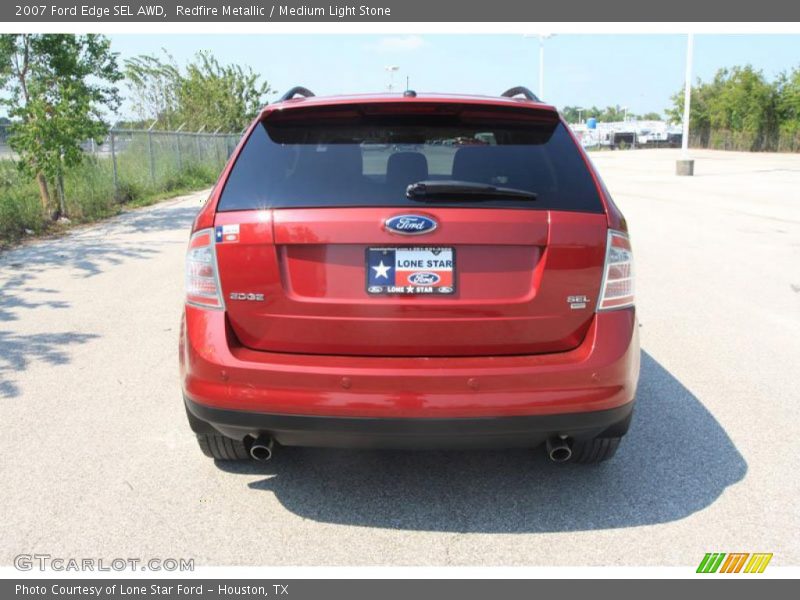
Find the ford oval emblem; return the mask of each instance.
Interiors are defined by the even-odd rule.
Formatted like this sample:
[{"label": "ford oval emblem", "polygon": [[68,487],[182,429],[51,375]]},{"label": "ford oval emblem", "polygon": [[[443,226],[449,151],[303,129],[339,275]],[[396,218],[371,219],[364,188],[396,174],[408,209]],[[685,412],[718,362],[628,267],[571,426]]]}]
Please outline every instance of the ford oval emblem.
[{"label": "ford oval emblem", "polygon": [[417,235],[429,233],[436,229],[439,224],[433,219],[422,215],[410,214],[393,216],[385,221],[385,229],[390,232],[405,235]]},{"label": "ford oval emblem", "polygon": [[438,274],[431,272],[415,272],[408,276],[408,280],[412,285],[425,286],[437,284],[441,279]]}]

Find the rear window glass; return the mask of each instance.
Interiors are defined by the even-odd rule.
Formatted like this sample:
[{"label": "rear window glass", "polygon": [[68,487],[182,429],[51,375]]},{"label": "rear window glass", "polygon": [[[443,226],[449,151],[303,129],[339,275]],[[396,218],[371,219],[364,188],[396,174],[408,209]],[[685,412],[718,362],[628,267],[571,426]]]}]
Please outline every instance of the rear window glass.
[{"label": "rear window glass", "polygon": [[[363,110],[337,107],[336,111],[294,109],[265,120],[254,129],[238,157],[224,187],[217,210],[222,211],[293,207],[400,206],[446,206],[497,207],[602,212],[602,205],[592,177],[566,129],[554,116],[528,110],[515,115],[484,109],[479,112],[458,109],[438,110],[432,114],[370,113]],[[517,189],[537,193],[537,200],[482,198],[478,201],[428,198],[423,202],[406,198],[406,187],[420,181],[463,181]]]}]

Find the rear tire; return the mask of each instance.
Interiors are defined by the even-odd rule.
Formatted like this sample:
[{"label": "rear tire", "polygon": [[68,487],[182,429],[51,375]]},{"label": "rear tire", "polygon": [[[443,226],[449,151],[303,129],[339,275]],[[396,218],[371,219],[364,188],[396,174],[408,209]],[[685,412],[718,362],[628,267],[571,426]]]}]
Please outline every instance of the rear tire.
[{"label": "rear tire", "polygon": [[219,434],[209,433],[197,433],[196,436],[201,450],[205,456],[219,460],[245,460],[250,458],[248,450],[243,442],[226,437]]},{"label": "rear tire", "polygon": [[596,464],[611,459],[615,454],[621,441],[622,437],[609,437],[607,438],[595,438],[588,440],[573,443],[572,448],[573,455],[569,462],[584,464]]}]

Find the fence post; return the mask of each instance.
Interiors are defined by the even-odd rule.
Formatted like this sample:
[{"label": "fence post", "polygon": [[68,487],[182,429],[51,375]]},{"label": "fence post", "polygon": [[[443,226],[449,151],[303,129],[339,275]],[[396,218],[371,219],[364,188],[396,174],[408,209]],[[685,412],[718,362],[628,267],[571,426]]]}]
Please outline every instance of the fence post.
[{"label": "fence post", "polygon": [[155,177],[155,160],[154,155],[152,135],[152,130],[147,130],[148,141],[149,157],[150,167],[151,181],[154,186],[156,182]]},{"label": "fence post", "polygon": [[205,131],[206,127],[204,124],[194,135],[195,139],[195,152],[196,150],[195,159],[196,164],[201,164],[203,159],[202,153],[201,134]]},{"label": "fence post", "polygon": [[184,121],[178,128],[175,132],[176,142],[176,150],[178,166],[178,171],[180,175],[183,169],[182,155],[181,144],[181,132],[184,127],[186,123]]},{"label": "fence post", "polygon": [[112,129],[110,132],[110,138],[112,161],[113,178],[115,195],[116,197],[118,193],[118,174],[117,161],[115,147],[115,133]]}]

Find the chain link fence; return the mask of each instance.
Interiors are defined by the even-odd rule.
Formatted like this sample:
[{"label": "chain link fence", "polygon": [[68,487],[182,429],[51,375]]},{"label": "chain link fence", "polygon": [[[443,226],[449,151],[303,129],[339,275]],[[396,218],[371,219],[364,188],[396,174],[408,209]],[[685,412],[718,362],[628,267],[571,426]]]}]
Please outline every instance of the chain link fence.
[{"label": "chain link fence", "polygon": [[[208,170],[219,173],[240,139],[240,134],[124,129],[111,129],[103,141],[90,140],[80,144],[87,156],[87,163],[97,168],[101,179],[105,179],[104,188],[110,183],[121,199],[125,200],[126,190],[132,188],[151,189],[155,190],[169,187],[183,172]],[[8,142],[11,127],[7,124],[0,124],[0,160],[12,161],[17,158]]]},{"label": "chain link fence", "polygon": [[[71,220],[90,221],[110,215],[119,210],[119,205],[130,202],[146,202],[154,199],[201,188],[213,184],[241,137],[240,133],[218,133],[123,129],[115,128],[102,140],[89,140],[82,144],[85,156],[81,164],[67,169],[59,180],[51,182],[52,204],[58,204],[59,213]],[[0,239],[16,239],[30,232],[42,231],[47,221],[36,181],[16,168],[17,157],[8,143],[10,127],[0,123]]]},{"label": "chain link fence", "polygon": [[199,133],[115,129],[110,131],[108,137],[102,145],[85,149],[98,161],[107,161],[116,196],[121,200],[134,197],[139,190],[168,190],[177,187],[180,180],[187,174],[203,177],[211,174],[214,178],[223,167],[239,140],[240,134]]},{"label": "chain link fence", "polygon": [[751,152],[778,152],[793,153],[800,152],[800,132],[784,132],[767,134],[748,132],[739,132],[724,130],[713,130],[711,131],[693,132],[690,136],[690,147],[721,150]]}]

